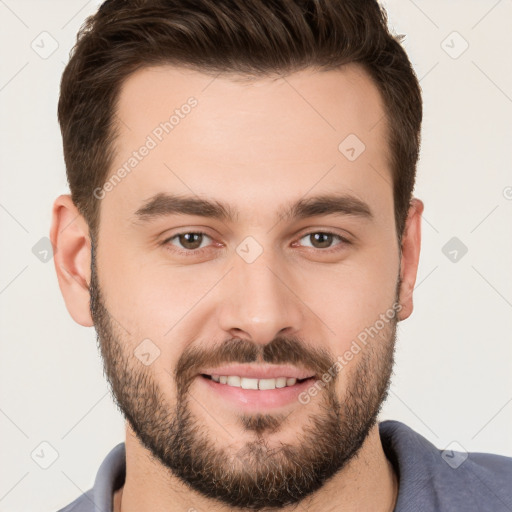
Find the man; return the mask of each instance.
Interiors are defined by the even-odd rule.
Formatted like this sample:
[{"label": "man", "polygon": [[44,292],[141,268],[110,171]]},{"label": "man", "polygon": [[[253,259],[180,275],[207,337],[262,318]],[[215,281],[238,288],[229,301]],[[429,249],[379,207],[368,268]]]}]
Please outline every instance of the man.
[{"label": "man", "polygon": [[126,442],[116,446],[101,465],[93,487],[61,511],[119,511],[340,510],[349,511],[512,510],[512,459],[498,455],[450,452],[449,457],[400,421],[376,422],[392,375],[397,323],[410,317],[420,251],[422,202],[413,196],[422,111],[419,85],[407,57],[396,38],[388,32],[385,15],[374,0],[261,1],[109,0],[86,22],[62,78],[59,112],[71,196],[63,195],[55,200],[51,233],[60,288],[71,316],[81,325],[95,327],[108,381],[126,421]]}]

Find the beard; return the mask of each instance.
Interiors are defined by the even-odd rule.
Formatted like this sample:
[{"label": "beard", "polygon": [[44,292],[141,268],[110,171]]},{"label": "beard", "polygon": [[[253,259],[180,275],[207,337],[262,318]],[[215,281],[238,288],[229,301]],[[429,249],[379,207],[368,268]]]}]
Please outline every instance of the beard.
[{"label": "beard", "polygon": [[[173,374],[176,387],[176,401],[172,404],[163,392],[150,369],[133,356],[133,343],[107,310],[98,281],[93,242],[91,268],[90,307],[104,368],[115,402],[140,442],[169,473],[203,496],[234,508],[264,511],[297,504],[319,489],[354,458],[377,421],[377,416],[388,394],[394,359],[397,320],[395,315],[374,339],[365,346],[351,363],[343,400],[338,399],[336,388],[340,370],[331,354],[306,344],[297,337],[278,337],[263,347],[245,339],[229,339],[217,347],[187,348],[181,354]],[[241,444],[241,439],[233,438],[233,443],[219,446],[206,424],[191,408],[191,404],[198,401],[190,394],[190,387],[204,366],[214,367],[221,364],[251,362],[286,363],[313,370],[318,379],[329,371],[332,377],[319,392],[316,400],[307,405],[296,405],[312,409],[305,422],[296,425],[296,442],[292,444],[281,442],[271,447],[268,437],[293,421],[286,422],[287,416],[281,413],[263,414],[240,414],[238,418],[244,431],[252,433],[251,440]],[[395,293],[397,303],[400,280]],[[332,368],[337,368],[333,377]],[[206,409],[202,403],[200,410]]]}]

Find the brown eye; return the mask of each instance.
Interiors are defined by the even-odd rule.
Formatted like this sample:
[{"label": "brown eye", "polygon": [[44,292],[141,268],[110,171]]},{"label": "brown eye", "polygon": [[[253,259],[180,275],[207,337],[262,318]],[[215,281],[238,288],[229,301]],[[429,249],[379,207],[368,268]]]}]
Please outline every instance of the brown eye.
[{"label": "brown eye", "polygon": [[[202,244],[205,239],[211,238],[203,233],[199,232],[187,232],[183,233],[179,233],[168,239],[166,242],[176,246],[179,249],[183,249],[187,251],[194,251],[200,249]],[[177,243],[173,243],[174,240]]]},{"label": "brown eye", "polygon": [[[303,244],[307,247],[311,247],[315,249],[330,249],[339,245],[349,244],[348,240],[336,234],[327,232],[312,232],[303,236],[300,240],[308,240],[311,245]],[[337,243],[333,243],[336,239],[340,241]]]},{"label": "brown eye", "polygon": [[330,247],[331,244],[333,239],[333,235],[325,233],[315,233],[310,235],[309,234],[311,240],[313,244],[316,248],[325,248]]}]

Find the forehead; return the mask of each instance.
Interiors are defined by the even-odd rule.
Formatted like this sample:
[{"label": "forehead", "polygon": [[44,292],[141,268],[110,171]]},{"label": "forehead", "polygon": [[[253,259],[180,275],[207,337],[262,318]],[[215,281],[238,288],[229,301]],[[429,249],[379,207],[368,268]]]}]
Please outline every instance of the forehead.
[{"label": "forehead", "polygon": [[334,71],[305,70],[285,76],[251,80],[223,75],[214,76],[171,66],[158,66],[139,70],[125,81],[119,95],[116,114],[118,129],[114,162],[109,175],[116,174],[123,167],[125,171],[102,203],[102,211],[108,211],[115,203],[117,215],[130,216],[148,199],[158,193],[191,194],[213,198],[230,203],[241,214],[262,216],[261,205],[280,205],[312,193],[338,192],[351,194],[369,202],[381,202],[380,207],[389,209],[392,191],[387,142],[387,128],[382,100],[376,86],[359,66],[349,65]]}]

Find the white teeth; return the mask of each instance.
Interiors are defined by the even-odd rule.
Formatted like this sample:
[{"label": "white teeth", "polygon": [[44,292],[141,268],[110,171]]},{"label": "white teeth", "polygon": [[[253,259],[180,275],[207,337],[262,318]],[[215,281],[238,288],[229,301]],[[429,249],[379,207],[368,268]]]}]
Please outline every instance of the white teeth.
[{"label": "white teeth", "polygon": [[288,378],[284,377],[264,379],[249,378],[236,376],[228,376],[210,375],[213,381],[235,387],[241,387],[242,389],[263,390],[272,390],[278,388],[282,388],[295,385],[298,379],[294,378]]},{"label": "white teeth", "polygon": [[241,385],[241,378],[238,376],[228,376],[227,379],[227,384],[234,387],[240,387]]},{"label": "white teeth", "polygon": [[260,379],[259,382],[259,389],[262,390],[276,389],[276,379]]},{"label": "white teeth", "polygon": [[277,388],[281,388],[286,387],[286,384],[287,380],[285,377],[282,377],[275,379],[276,381],[275,387]]},{"label": "white teeth", "polygon": [[[241,387],[244,389],[258,389],[258,379],[241,377]],[[228,382],[229,384],[229,380],[228,378]]]}]

